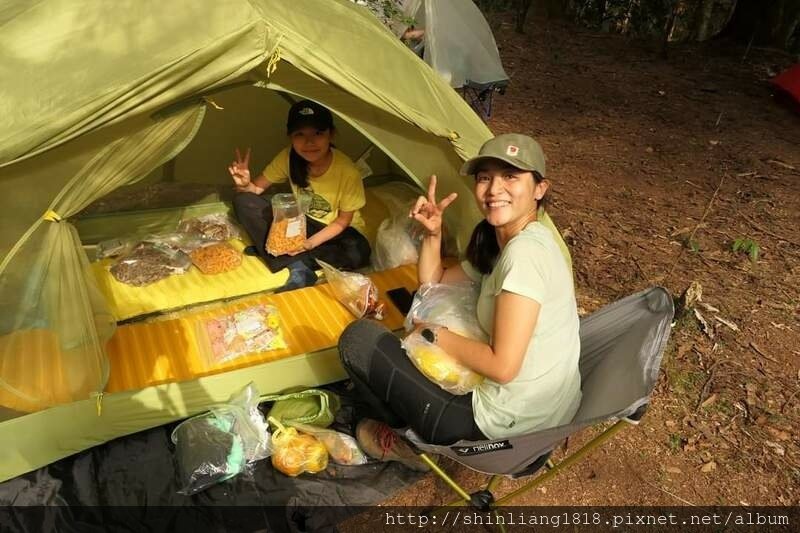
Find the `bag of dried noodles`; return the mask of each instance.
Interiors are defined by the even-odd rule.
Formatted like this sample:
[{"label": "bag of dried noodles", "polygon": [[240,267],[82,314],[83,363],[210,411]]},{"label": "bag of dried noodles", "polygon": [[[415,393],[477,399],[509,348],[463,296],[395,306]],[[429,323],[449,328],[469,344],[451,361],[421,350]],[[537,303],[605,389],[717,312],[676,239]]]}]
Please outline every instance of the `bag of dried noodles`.
[{"label": "bag of dried noodles", "polygon": [[219,242],[211,245],[198,248],[191,252],[190,256],[193,264],[204,274],[217,274],[227,272],[233,270],[241,265],[242,261],[242,253],[234,248],[226,242]]},{"label": "bag of dried noodles", "polygon": [[274,256],[279,256],[302,248],[307,235],[305,215],[301,211],[293,194],[275,194],[271,201],[273,213],[273,220],[270,228],[265,246],[268,253]]}]

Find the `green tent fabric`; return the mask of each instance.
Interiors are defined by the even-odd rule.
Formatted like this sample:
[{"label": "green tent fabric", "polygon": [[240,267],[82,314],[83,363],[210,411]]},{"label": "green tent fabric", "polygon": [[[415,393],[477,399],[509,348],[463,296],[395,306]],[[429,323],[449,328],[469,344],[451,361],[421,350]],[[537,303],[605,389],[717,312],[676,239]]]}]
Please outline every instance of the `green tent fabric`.
[{"label": "green tent fabric", "polygon": [[[0,441],[8,444],[0,449],[0,481],[105,441],[203,411],[252,380],[265,393],[303,384],[310,373],[320,384],[343,376],[334,353],[317,353],[186,382],[102,395],[109,371],[103,345],[116,327],[91,276],[75,218],[83,208],[114,190],[148,180],[223,181],[232,146],[248,142],[258,145],[263,162],[286,142],[283,125],[290,98],[311,98],[333,109],[342,130],[336,144],[352,154],[371,145],[381,148],[374,165],[399,172],[421,185],[437,173],[443,192],[457,191],[462,198],[447,213],[461,251],[480,215],[471,197],[471,181],[456,174],[462,160],[474,154],[491,133],[467,105],[443,80],[364,10],[346,0],[218,0],[214,2],[137,0],[99,3],[88,0],[8,0],[0,8],[0,156]],[[543,220],[558,234],[547,216]]]}]

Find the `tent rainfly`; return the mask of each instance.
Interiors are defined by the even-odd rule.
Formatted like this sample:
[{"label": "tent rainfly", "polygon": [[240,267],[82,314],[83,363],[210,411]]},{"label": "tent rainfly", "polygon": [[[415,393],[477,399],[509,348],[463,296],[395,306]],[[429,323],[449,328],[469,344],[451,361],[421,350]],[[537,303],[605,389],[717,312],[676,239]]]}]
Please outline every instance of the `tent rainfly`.
[{"label": "tent rainfly", "polygon": [[179,182],[197,179],[224,183],[233,147],[251,144],[262,159],[275,154],[285,144],[284,121],[289,99],[310,98],[332,109],[342,130],[336,146],[359,151],[371,145],[379,149],[383,164],[421,186],[432,173],[439,177],[442,191],[457,191],[463,200],[450,207],[448,222],[462,251],[480,214],[470,198],[471,182],[457,174],[461,161],[475,153],[491,132],[455,91],[367,12],[346,0],[218,0],[214,2],[144,0],[97,3],[91,0],[8,0],[0,12],[0,117],[0,369],[0,475],[2,481],[103,442],[201,412],[252,381],[265,393],[342,375],[302,358],[261,364],[179,382],[166,382],[134,390],[105,391],[111,373],[106,345],[119,326],[90,269],[83,236],[76,227],[76,215],[91,204],[123,186],[155,177]]}]

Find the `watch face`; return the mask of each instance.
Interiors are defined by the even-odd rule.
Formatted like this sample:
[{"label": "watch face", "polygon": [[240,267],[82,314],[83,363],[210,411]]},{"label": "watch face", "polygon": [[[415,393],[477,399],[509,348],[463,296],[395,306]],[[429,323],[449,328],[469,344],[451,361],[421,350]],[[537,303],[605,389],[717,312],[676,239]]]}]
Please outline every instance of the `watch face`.
[{"label": "watch face", "polygon": [[435,335],[433,331],[431,329],[427,328],[423,328],[420,333],[423,338],[430,343],[434,343],[435,341]]}]

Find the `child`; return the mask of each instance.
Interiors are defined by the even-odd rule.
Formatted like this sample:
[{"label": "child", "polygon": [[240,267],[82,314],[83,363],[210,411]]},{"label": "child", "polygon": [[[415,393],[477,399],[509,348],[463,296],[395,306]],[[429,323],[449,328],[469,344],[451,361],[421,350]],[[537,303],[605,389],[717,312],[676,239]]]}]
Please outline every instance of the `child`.
[{"label": "child", "polygon": [[[301,100],[289,109],[287,125],[290,146],[278,153],[259,176],[251,180],[249,166],[250,148],[243,157],[236,149],[236,159],[228,169],[238,192],[233,199],[234,213],[256,246],[245,252],[260,256],[273,272],[288,267],[290,271],[289,281],[278,292],[312,285],[318,280],[315,271],[317,258],[343,269],[358,269],[368,264],[371,251],[370,246],[364,235],[364,222],[359,211],[365,204],[365,194],[359,171],[346,155],[334,148],[332,142],[335,131],[331,112],[326,108],[310,100]],[[285,182],[288,178],[295,197],[305,196],[309,201],[306,215],[307,237],[301,248],[278,257],[268,254],[264,246],[272,220],[272,209],[269,199],[261,196],[272,184]]]}]

